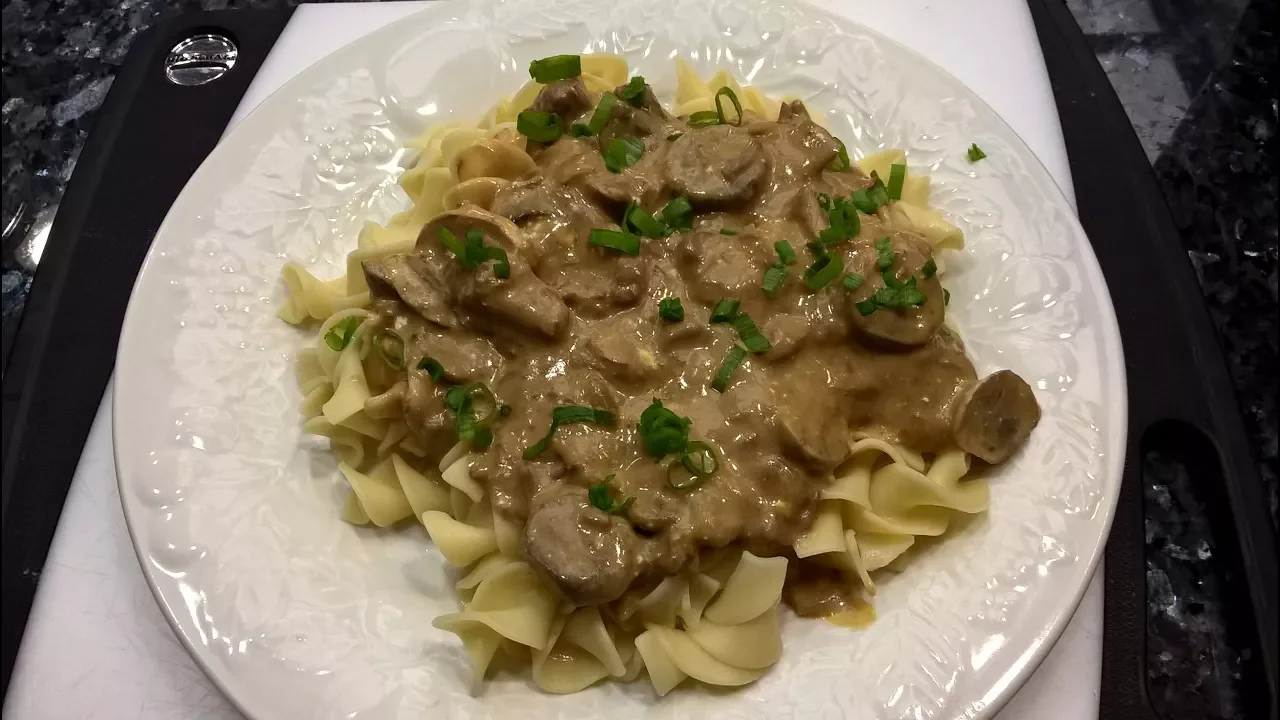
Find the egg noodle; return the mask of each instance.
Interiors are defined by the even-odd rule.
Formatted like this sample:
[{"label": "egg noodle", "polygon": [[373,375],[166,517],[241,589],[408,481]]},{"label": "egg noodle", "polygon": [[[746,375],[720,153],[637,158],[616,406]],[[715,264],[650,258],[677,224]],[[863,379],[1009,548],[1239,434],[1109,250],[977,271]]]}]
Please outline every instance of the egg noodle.
[{"label": "egg noodle", "polygon": [[[398,181],[413,203],[384,226],[367,222],[348,258],[346,275],[325,282],[293,262],[281,270],[288,296],[277,315],[290,324],[317,328],[314,343],[297,354],[296,369],[305,432],[327,438],[351,490],[340,514],[349,524],[388,527],[410,519],[422,524],[447,561],[467,573],[456,583],[462,610],[436,618],[434,626],[458,635],[470,660],[476,691],[497,659],[530,664],[533,679],[545,692],[573,693],[604,679],[632,681],[644,674],[661,696],[690,678],[716,686],[741,686],[760,678],[780,658],[779,606],[789,560],[726,549],[708,551],[622,612],[640,618],[641,633],[626,632],[602,606],[569,607],[523,558],[521,529],[494,510],[484,488],[470,476],[470,443],[459,442],[439,463],[429,462],[424,448],[400,417],[385,417],[369,401],[395,383],[395,371],[380,360],[363,322],[342,349],[333,349],[324,339],[336,326],[370,317],[370,292],[360,262],[412,251],[424,224],[442,211],[493,201],[473,189],[460,193],[459,181],[491,175],[515,179],[535,167],[515,126],[516,115],[531,104],[542,86],[532,81],[472,124],[433,126],[412,142],[418,160]],[[818,560],[861,580],[864,593],[875,594],[874,572],[901,569],[917,539],[943,536],[956,513],[974,514],[988,508],[988,489],[984,479],[962,480],[969,469],[969,455],[956,449],[927,458],[874,437],[851,437],[850,457],[834,473],[809,530],[793,544],[796,557]],[[912,172],[887,212],[888,226],[917,233],[937,250],[961,248],[962,233],[928,205],[929,176]],[[750,113],[776,120],[780,104],[751,87],[742,88],[723,70],[706,82],[678,59],[674,115],[714,110],[714,96],[721,87],[732,88]],[[583,82],[589,91],[606,91],[628,81],[628,64],[618,55],[583,55]],[[884,150],[856,161],[861,170],[888,178],[890,165],[906,162],[903,150]]]}]

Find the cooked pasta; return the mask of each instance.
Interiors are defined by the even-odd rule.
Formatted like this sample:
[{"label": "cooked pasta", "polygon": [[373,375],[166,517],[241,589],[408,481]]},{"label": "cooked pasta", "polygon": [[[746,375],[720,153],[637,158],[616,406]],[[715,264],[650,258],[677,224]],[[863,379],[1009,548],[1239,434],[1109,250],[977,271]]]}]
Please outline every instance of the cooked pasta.
[{"label": "cooked pasta", "polygon": [[[412,205],[383,225],[365,224],[342,277],[325,282],[293,262],[281,270],[287,298],[277,313],[286,322],[318,328],[314,343],[298,353],[295,366],[305,432],[327,438],[350,490],[340,516],[353,525],[420,523],[446,560],[464,572],[456,584],[461,609],[435,619],[435,627],[457,635],[470,661],[476,692],[499,655],[527,662],[534,682],[548,693],[572,693],[604,680],[630,682],[644,675],[660,696],[691,680],[715,686],[744,686],[763,676],[782,656],[779,611],[784,602],[806,617],[829,615],[866,600],[881,573],[901,569],[919,538],[946,534],[956,514],[983,513],[989,504],[986,481],[967,478],[972,451],[998,462],[1031,431],[1026,408],[987,402],[954,334],[900,288],[920,286],[942,300],[933,253],[962,247],[962,233],[929,204],[929,177],[907,171],[904,150],[882,150],[840,167],[845,151],[798,102],[781,103],[719,71],[707,82],[677,59],[673,119],[619,56],[586,54],[538,61],[579,69],[550,84],[531,81],[473,123],[430,127],[411,143],[418,158],[399,180]],[[794,320],[760,309],[781,291],[768,285],[793,262],[777,231],[813,233],[814,264],[786,291],[802,306],[821,293],[850,292],[858,309],[842,327],[913,350],[920,363],[945,364],[943,416],[898,418],[889,406],[906,396],[879,396],[862,416],[830,423],[818,394],[799,398],[800,412],[786,414],[788,386],[765,383],[769,353],[779,351],[793,376],[807,372],[796,347],[822,330],[793,331]],[[699,264],[710,278],[751,255],[696,256],[688,236],[704,232],[727,238],[757,232],[778,252],[758,298],[713,302],[671,281],[674,264],[652,264],[657,294],[628,296],[629,271],[598,271],[602,248],[633,256],[629,244],[685,237],[678,262]],[[778,127],[807,137],[797,148],[829,147],[817,187],[853,190],[852,200],[763,190],[748,220],[724,210],[739,201],[738,176],[761,171],[740,158]],[[496,369],[533,345],[569,332],[557,314],[569,302],[588,359],[568,385],[557,384],[574,363],[533,361],[523,372],[538,381],[524,386],[495,381]],[[704,216],[682,218],[674,200],[657,213],[643,154],[666,155],[671,181]],[[600,175],[597,158],[556,151],[571,126],[554,112],[583,101],[572,138],[600,137],[609,175]],[[858,288],[880,280],[851,272],[826,277],[837,247],[874,234],[847,267],[866,261],[885,278],[877,290]],[[711,177],[681,177],[677,152],[745,167]],[[664,344],[637,342],[637,316],[609,314],[628,303],[651,314]],[[1021,438],[992,440],[964,419],[981,412],[1007,422]],[[724,158],[716,147],[681,149],[682,135],[715,132],[740,148]],[[481,304],[438,300],[454,271],[443,258],[476,272],[456,281]],[[776,440],[762,441],[746,412],[772,403]],[[494,462],[536,467],[520,476],[529,496],[502,481]],[[744,492],[760,494],[769,510],[728,510]],[[601,551],[616,558],[579,574],[568,566]],[[742,356],[714,371],[711,351],[733,346]],[[894,263],[916,262],[910,281],[889,279]],[[661,152],[620,133],[628,127],[648,133]],[[727,339],[667,351],[714,332]],[[453,254],[424,255],[424,244],[440,242]],[[662,534],[683,521],[681,546]],[[770,222],[774,211],[797,214],[782,227]],[[584,187],[603,198],[594,206],[580,202]],[[646,383],[669,364],[675,368],[664,383]],[[625,327],[617,343],[605,332],[614,321]],[[814,211],[832,227],[808,228]],[[839,215],[856,226],[836,236]],[[524,412],[530,419],[518,431],[507,427]],[[756,437],[732,449],[724,437]],[[818,346],[819,366],[836,357]],[[662,394],[685,418],[651,397]],[[519,340],[499,342],[514,324]],[[608,217],[626,199],[621,221]],[[696,395],[675,393],[696,381]],[[923,341],[911,337],[933,322]]]}]

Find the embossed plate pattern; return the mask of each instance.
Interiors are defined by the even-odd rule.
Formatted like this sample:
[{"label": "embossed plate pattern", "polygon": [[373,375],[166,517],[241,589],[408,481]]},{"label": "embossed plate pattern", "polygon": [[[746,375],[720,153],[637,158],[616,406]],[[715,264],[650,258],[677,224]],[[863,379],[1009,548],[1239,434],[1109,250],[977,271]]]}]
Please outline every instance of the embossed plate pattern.
[{"label": "embossed plate pattern", "polygon": [[[1070,618],[1100,555],[1118,489],[1125,425],[1125,382],[1114,314],[1099,269],[1069,205],[1032,153],[994,113],[958,81],[910,51],[849,21],[781,0],[682,1],[485,0],[437,5],[348,46],[307,70],[267,100],[229,135],[187,185],[158,234],[129,306],[116,370],[114,432],[121,497],[143,570],[178,634],[216,683],[252,718],[503,717],[516,710],[527,717],[699,718],[813,717],[904,718],[990,717],[1034,669]],[[801,96],[860,155],[881,147],[906,147],[912,167],[927,167],[934,180],[934,202],[967,233],[967,249],[947,260],[952,312],[981,372],[1009,366],[1035,385],[1045,416],[1027,448],[994,477],[990,512],[917,558],[906,572],[881,584],[878,623],[861,633],[787,616],[783,660],[762,681],[732,694],[685,688],[659,701],[646,683],[601,686],[567,698],[541,695],[520,678],[498,677],[479,698],[468,694],[469,668],[455,637],[430,627],[432,617],[456,608],[451,575],[419,527],[392,533],[351,528],[336,516],[345,486],[328,452],[300,433],[291,358],[305,338],[273,317],[283,291],[276,277],[285,258],[300,259],[322,276],[337,275],[364,219],[384,220],[407,202],[394,182],[406,141],[429,123],[474,116],[523,83],[531,58],[576,51],[620,52],[667,97],[674,87],[672,56],[680,53],[705,73],[722,66],[773,94]],[[975,141],[990,157],[971,166],[962,152]]]}]

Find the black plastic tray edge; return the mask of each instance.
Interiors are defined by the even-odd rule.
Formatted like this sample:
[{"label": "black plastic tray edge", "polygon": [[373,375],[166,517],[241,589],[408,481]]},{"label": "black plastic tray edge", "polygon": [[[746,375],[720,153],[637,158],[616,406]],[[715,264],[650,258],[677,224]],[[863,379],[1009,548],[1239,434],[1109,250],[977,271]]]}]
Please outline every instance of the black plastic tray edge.
[{"label": "black plastic tray edge", "polygon": [[[4,369],[2,423],[3,470],[0,479],[0,582],[4,590],[0,608],[0,661],[6,693],[44,563],[79,457],[110,377],[124,312],[140,265],[158,227],[180,190],[219,140],[247,88],[293,13],[292,7],[272,10],[245,10],[190,13],[163,21],[138,36],[95,119],[95,124],[61,202]],[[200,30],[218,30],[234,40],[239,52],[235,66],[221,78],[200,87],[180,87],[165,80],[162,59],[174,43]]]},{"label": "black plastic tray edge", "polygon": [[1232,385],[1197,281],[1154,174],[1120,102],[1068,8],[1061,0],[1029,0],[1056,102],[1069,157],[1081,223],[1088,232],[1115,304],[1124,345],[1129,387],[1129,436],[1122,489],[1105,559],[1105,596],[1101,720],[1150,720],[1156,717],[1147,695],[1145,659],[1146,622],[1143,499],[1140,448],[1143,433],[1163,420],[1177,420],[1204,433],[1217,449],[1234,527],[1213,527],[1219,541],[1235,541],[1247,580],[1251,608],[1261,652],[1267,697],[1243,698],[1248,718],[1277,718],[1277,575],[1276,538],[1268,518],[1256,461],[1248,445]]}]

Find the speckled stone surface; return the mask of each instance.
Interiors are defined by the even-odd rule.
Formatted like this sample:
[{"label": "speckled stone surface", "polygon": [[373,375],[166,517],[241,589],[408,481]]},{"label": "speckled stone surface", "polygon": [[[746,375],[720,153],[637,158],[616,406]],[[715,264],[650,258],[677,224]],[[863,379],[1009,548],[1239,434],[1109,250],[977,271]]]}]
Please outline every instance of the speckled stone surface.
[{"label": "speckled stone surface", "polygon": [[[1277,76],[1275,39],[1269,29],[1277,26],[1273,0],[1067,0],[1121,99],[1169,202],[1218,330],[1268,494],[1273,522],[1277,513],[1277,252],[1275,138],[1278,102],[1266,78]],[[134,37],[161,14],[186,10],[275,6],[279,0],[4,0],[1,23],[3,93],[1,97],[3,215],[3,357],[19,321],[41,245],[39,233],[55,209],[100,105]],[[1237,592],[1216,562],[1219,547],[1192,479],[1173,459],[1153,455],[1144,459],[1147,475],[1148,676],[1153,704],[1166,720],[1245,718],[1241,667],[1249,662],[1247,642],[1240,642],[1223,599]]]}]

